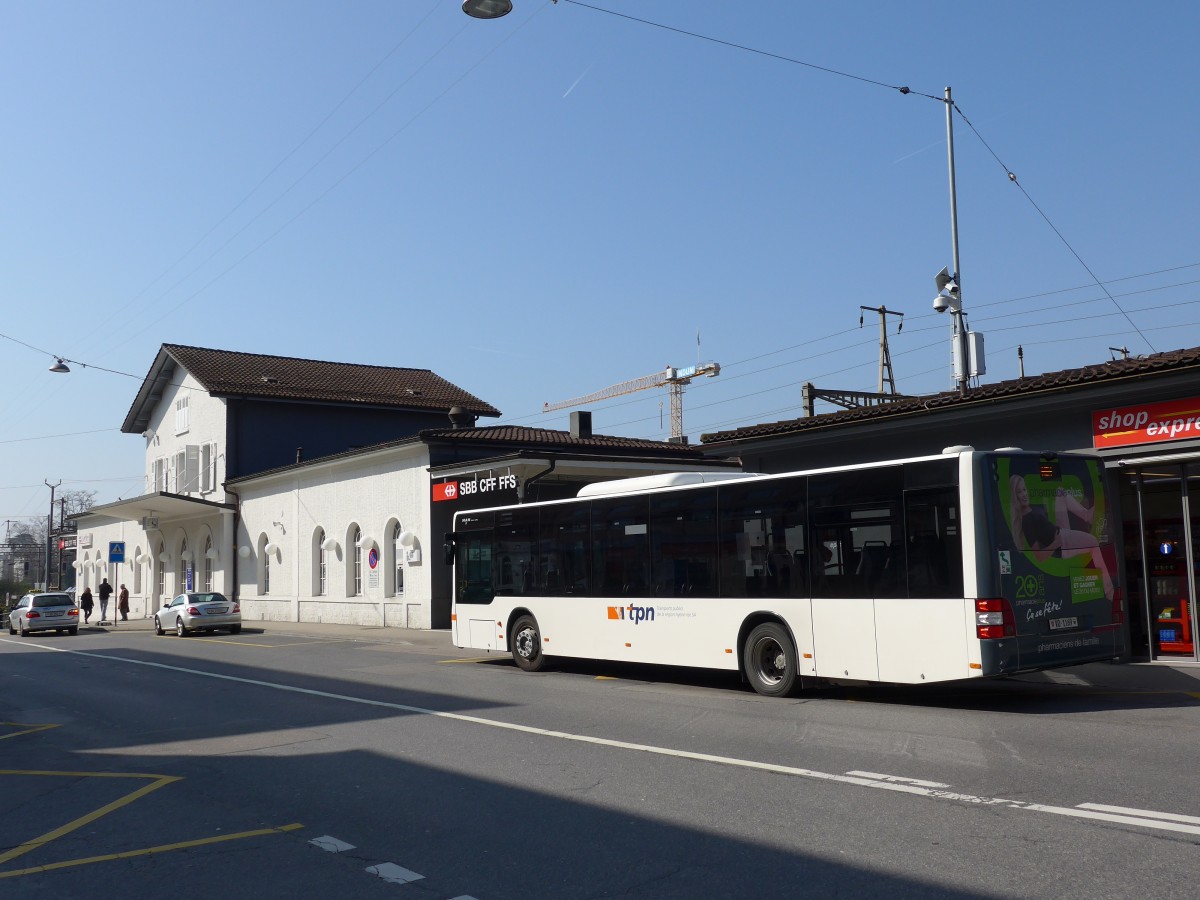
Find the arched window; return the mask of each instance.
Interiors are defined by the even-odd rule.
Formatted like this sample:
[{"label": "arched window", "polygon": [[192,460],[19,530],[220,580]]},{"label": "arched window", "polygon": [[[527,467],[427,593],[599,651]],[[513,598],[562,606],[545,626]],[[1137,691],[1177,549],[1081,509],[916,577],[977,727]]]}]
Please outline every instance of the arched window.
[{"label": "arched window", "polygon": [[403,530],[401,525],[398,521],[394,526],[391,538],[391,544],[394,563],[392,575],[393,575],[392,596],[402,596],[404,592],[404,569],[402,563],[406,550],[400,545],[399,540]]},{"label": "arched window", "polygon": [[143,556],[140,546],[134,548],[134,552],[132,558],[134,562],[132,568],[131,575],[132,573],[133,590],[132,592],[135,596],[141,594],[142,586],[142,570],[143,566],[142,562]]},{"label": "arched window", "polygon": [[181,594],[187,592],[187,570],[191,565],[191,561],[188,552],[188,543],[185,536],[180,545],[180,551],[178,557],[178,563],[176,571],[176,594]]},{"label": "arched window", "polygon": [[165,545],[160,543],[156,557],[155,563],[158,568],[157,593],[159,598],[165,598],[166,594],[166,582],[165,578],[166,572]]},{"label": "arched window", "polygon": [[266,534],[261,534],[257,542],[258,564],[258,577],[257,581],[258,593],[263,596],[270,593],[270,582],[271,554],[267,548],[269,540]]},{"label": "arched window", "polygon": [[323,528],[318,528],[314,536],[313,547],[314,570],[313,575],[313,594],[317,596],[323,596],[327,594],[328,559],[327,555],[328,551],[323,548],[327,537]]},{"label": "arched window", "polygon": [[356,527],[354,531],[353,540],[354,547],[353,568],[353,596],[361,596],[363,592],[362,589],[362,549],[361,545],[362,535],[361,529]]},{"label": "arched window", "polygon": [[203,565],[203,589],[206,593],[213,591],[213,562],[212,555],[213,545],[211,536],[208,536],[205,543]]}]

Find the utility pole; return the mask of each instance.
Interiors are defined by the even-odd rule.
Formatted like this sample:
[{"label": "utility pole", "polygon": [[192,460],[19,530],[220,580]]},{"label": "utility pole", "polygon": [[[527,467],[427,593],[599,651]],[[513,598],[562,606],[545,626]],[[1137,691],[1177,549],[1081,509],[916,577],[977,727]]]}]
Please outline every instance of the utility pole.
[{"label": "utility pole", "polygon": [[[860,306],[861,311],[871,311],[877,313],[880,318],[880,347],[879,372],[877,392],[884,395],[885,381],[889,388],[888,393],[895,394],[896,390],[893,370],[890,355],[886,323],[886,316],[892,315],[900,318],[898,333],[903,329],[903,313],[889,310],[884,306],[876,307]],[[860,329],[863,325],[863,316],[860,311]]]},{"label": "utility pole", "polygon": [[[954,106],[951,93],[951,86],[946,86],[945,91],[949,180],[949,193],[951,220],[953,265],[954,271],[953,280],[958,286],[958,295],[960,303],[962,298],[956,194],[955,165],[953,134],[953,114]],[[955,339],[958,343],[960,370],[958,374],[958,388],[961,397],[967,393],[970,376],[966,329],[961,308],[952,319]]]},{"label": "utility pole", "polygon": [[54,496],[57,487],[62,485],[61,478],[56,484],[52,484],[47,480],[43,481],[51,490],[49,511],[47,520],[46,569],[45,582],[44,587],[46,591],[50,590],[51,567],[52,561],[53,529]]}]

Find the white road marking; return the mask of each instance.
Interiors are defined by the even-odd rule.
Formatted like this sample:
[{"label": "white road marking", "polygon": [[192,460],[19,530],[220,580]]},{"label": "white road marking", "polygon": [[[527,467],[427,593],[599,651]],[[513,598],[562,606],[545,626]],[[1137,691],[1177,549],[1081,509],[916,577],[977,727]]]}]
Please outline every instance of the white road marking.
[{"label": "white road marking", "polygon": [[392,863],[385,863],[380,865],[368,867],[366,871],[390,883],[399,884],[404,884],[423,879],[424,876],[401,867]]},{"label": "white road marking", "polygon": [[903,783],[913,785],[920,787],[937,788],[947,788],[951,785],[941,783],[891,775],[881,774],[862,771],[852,771],[846,773],[847,775],[870,779],[874,781]]},{"label": "white road marking", "polygon": [[[996,806],[1084,819],[1107,821],[1153,829],[1200,834],[1200,825],[1189,824],[1195,817],[1151,811],[1132,810],[1089,803],[1070,808],[959,793],[917,779],[885,780],[899,776],[882,776],[863,773],[840,775],[802,768],[558,731],[467,715],[247,678],[94,652],[73,650],[0,638],[0,642],[12,643],[30,650],[42,650],[153,668],[362,705],[439,718],[545,737],[656,755],[863,787],[972,804]],[[371,869],[385,869],[389,864]]]},{"label": "white road marking", "polygon": [[1090,803],[1079,804],[1080,809],[1088,809],[1134,816],[1195,824],[1200,826],[1200,817],[1166,813],[1154,811]]},{"label": "white road marking", "polygon": [[1055,807],[1038,804],[1025,804],[1022,808],[1034,811],[1085,819],[1100,820],[1154,829],[1200,835],[1200,826],[1184,824],[1171,821],[1162,821],[1167,818],[1186,818],[1158,812],[1150,813],[1156,818],[1141,818],[1136,816],[1120,815],[1089,810],[1092,804],[1082,804],[1076,808]]},{"label": "white road marking", "polygon": [[310,840],[309,843],[321,849],[331,852],[338,853],[356,849],[355,846],[327,835]]}]

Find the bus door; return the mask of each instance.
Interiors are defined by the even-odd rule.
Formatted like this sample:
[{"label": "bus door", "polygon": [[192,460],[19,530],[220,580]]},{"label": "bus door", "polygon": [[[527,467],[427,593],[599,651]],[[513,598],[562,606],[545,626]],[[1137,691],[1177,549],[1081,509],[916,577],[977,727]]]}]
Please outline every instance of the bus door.
[{"label": "bus door", "polygon": [[504,639],[498,633],[490,606],[495,596],[493,569],[494,532],[490,513],[484,522],[478,514],[456,520],[457,530],[452,534],[454,549],[454,598],[453,641],[456,646],[490,650],[503,649],[497,642]]}]

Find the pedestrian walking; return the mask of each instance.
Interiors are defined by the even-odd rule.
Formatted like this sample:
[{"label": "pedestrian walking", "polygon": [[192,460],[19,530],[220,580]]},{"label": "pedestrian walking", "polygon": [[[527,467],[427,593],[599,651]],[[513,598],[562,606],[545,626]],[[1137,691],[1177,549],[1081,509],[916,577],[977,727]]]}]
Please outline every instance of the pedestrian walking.
[{"label": "pedestrian walking", "polygon": [[129,593],[125,585],[121,583],[118,599],[117,609],[121,616],[121,621],[127,621],[127,615],[129,611]]},{"label": "pedestrian walking", "polygon": [[109,599],[113,591],[112,587],[105,577],[98,589],[100,612],[100,624],[105,624],[107,619],[107,611]]},{"label": "pedestrian walking", "polygon": [[89,587],[85,587],[80,599],[80,608],[84,615],[85,625],[89,622],[94,606],[94,599]]}]

